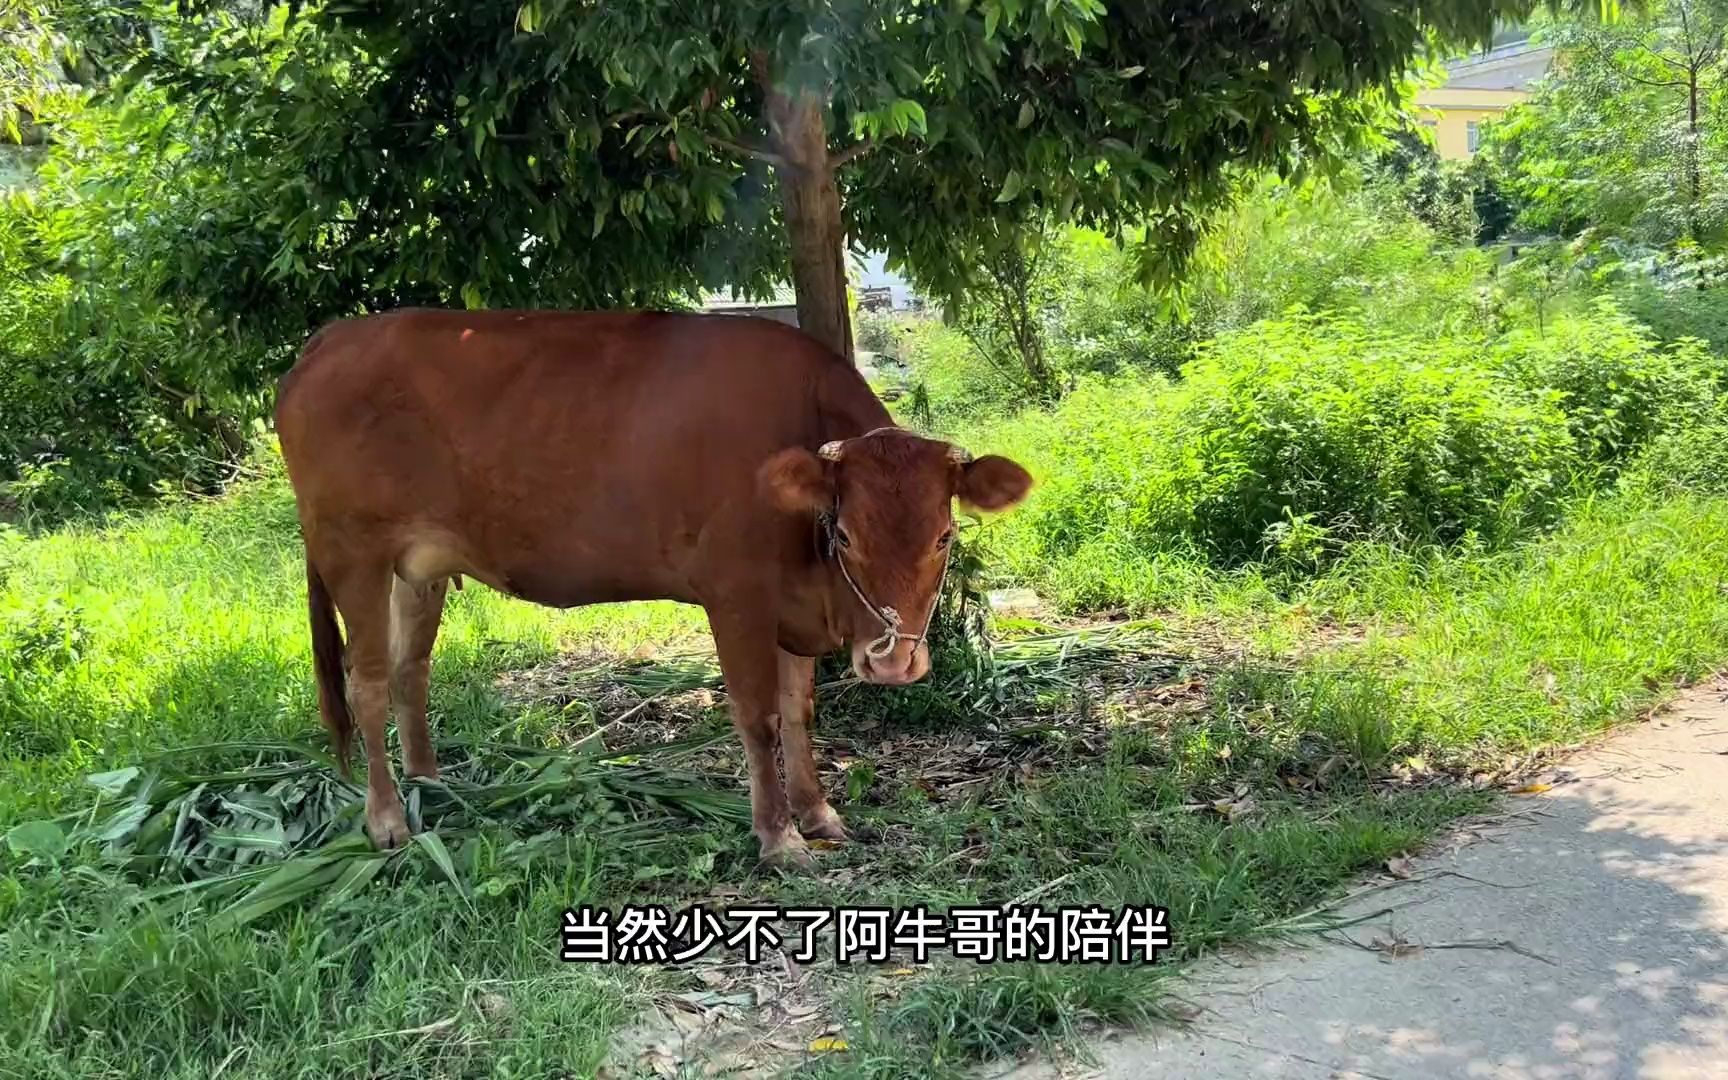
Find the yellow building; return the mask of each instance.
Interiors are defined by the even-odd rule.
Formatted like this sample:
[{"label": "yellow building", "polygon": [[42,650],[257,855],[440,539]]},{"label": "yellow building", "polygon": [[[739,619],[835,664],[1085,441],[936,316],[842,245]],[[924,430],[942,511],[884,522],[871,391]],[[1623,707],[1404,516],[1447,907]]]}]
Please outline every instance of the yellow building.
[{"label": "yellow building", "polygon": [[1554,50],[1545,46],[1532,46],[1526,38],[1501,44],[1486,53],[1449,62],[1445,85],[1420,91],[1414,100],[1423,124],[1432,133],[1439,155],[1444,159],[1466,159],[1476,151],[1482,126],[1531,95],[1531,86],[1547,72]]}]

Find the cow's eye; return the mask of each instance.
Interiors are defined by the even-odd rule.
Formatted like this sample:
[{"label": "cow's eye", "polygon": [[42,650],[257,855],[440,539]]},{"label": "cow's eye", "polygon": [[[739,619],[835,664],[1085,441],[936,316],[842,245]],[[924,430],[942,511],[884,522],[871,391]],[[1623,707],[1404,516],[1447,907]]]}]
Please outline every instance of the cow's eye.
[{"label": "cow's eye", "polygon": [[844,548],[851,548],[851,539],[845,529],[837,527],[835,536],[838,545]]},{"label": "cow's eye", "polygon": [[939,539],[938,544],[938,548],[946,548],[951,544],[954,538],[954,531],[951,528],[943,533]]}]

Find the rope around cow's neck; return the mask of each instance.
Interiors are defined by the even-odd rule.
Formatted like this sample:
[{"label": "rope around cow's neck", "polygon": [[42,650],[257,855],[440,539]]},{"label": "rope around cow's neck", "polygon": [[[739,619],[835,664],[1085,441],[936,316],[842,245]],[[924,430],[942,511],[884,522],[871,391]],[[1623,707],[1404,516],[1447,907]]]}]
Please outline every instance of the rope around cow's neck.
[{"label": "rope around cow's neck", "polygon": [[821,514],[819,518],[824,535],[824,543],[827,553],[831,555],[843,578],[857,598],[884,626],[884,633],[865,646],[866,654],[875,661],[890,655],[902,639],[912,641],[914,649],[926,639],[939,606],[950,562],[949,553],[945,551],[942,572],[921,630],[916,636],[901,631],[902,619],[894,607],[875,604],[856,581],[848,568],[836,535],[839,507],[837,498],[834,508]]}]

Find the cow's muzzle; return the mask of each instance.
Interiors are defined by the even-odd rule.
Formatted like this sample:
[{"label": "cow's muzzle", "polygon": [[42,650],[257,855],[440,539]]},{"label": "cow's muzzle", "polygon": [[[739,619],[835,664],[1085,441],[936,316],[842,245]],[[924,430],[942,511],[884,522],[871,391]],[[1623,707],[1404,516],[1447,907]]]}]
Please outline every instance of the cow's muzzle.
[{"label": "cow's muzzle", "polygon": [[854,673],[861,679],[872,684],[888,686],[903,686],[918,682],[928,674],[931,666],[928,647],[924,641],[903,640],[884,653],[875,653],[864,643],[855,644],[852,651]]}]

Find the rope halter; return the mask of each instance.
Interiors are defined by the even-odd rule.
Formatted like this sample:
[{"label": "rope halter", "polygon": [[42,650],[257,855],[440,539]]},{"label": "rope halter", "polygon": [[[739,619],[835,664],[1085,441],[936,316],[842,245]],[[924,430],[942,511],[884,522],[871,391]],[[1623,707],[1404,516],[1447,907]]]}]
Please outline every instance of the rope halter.
[{"label": "rope halter", "polygon": [[[951,552],[944,551],[942,571],[921,628],[917,634],[909,634],[902,629],[903,619],[893,606],[876,604],[856,581],[841,552],[843,548],[838,539],[839,494],[836,486],[834,506],[818,514],[824,557],[833,559],[843,578],[861,604],[883,625],[883,633],[865,646],[866,655],[875,661],[889,656],[901,641],[911,641],[914,649],[926,641],[940,603],[951,560]],[[825,443],[818,452],[818,457],[831,462],[838,462],[841,456],[842,442]],[[972,461],[971,455],[958,446],[950,449],[950,460],[958,465]]]}]

